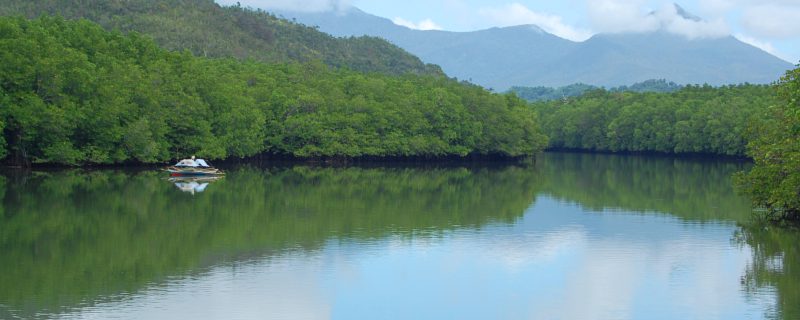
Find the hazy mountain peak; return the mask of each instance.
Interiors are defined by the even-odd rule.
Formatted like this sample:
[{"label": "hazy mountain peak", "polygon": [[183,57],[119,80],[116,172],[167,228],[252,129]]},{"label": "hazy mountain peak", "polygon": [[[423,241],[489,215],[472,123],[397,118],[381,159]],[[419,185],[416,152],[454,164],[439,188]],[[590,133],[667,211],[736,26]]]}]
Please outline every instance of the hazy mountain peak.
[{"label": "hazy mountain peak", "polygon": [[521,27],[525,27],[530,30],[536,33],[540,34],[547,33],[546,31],[537,25],[531,24],[526,24],[528,25],[524,25]]},{"label": "hazy mountain peak", "polygon": [[725,23],[718,19],[712,20],[706,20],[689,12],[675,2],[670,5],[666,5],[657,10],[652,11],[641,19],[634,19],[618,28],[618,33],[632,32],[633,33],[643,33],[666,32],[683,36],[688,39],[692,40],[697,39],[715,39],[724,38],[730,36],[730,29]]},{"label": "hazy mountain peak", "polygon": [[697,16],[692,14],[687,11],[682,7],[676,3],[673,3],[675,9],[677,14],[681,17],[687,20],[689,20],[697,22],[703,21],[703,19]]},{"label": "hazy mountain peak", "polygon": [[664,15],[674,9],[674,16],[686,20],[696,22],[702,22],[705,20],[700,17],[693,14],[684,9],[683,7],[676,3],[672,3],[672,6],[666,6],[661,9],[649,12],[648,17],[659,19],[660,15],[662,20]]},{"label": "hazy mountain peak", "polygon": [[[537,34],[550,34],[537,25],[533,24],[522,24],[524,25],[519,25],[503,27],[493,27],[487,30],[510,30],[530,32]],[[476,31],[479,32],[481,31]]]}]

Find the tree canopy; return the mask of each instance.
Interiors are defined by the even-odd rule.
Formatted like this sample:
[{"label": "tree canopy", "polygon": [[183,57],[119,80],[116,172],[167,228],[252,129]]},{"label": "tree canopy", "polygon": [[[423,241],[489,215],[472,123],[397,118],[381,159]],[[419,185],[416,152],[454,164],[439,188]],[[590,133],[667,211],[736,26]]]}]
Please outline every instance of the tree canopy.
[{"label": "tree canopy", "polygon": [[707,86],[689,86],[672,93],[611,92],[603,90],[593,90],[577,98],[535,103],[534,108],[539,112],[545,134],[550,138],[550,147],[557,149],[577,149],[608,152],[629,152],[690,153],[724,155],[745,157],[746,133],[749,124],[763,120],[763,110],[775,100],[773,88],[768,85],[744,85],[715,87]]},{"label": "tree canopy", "polygon": [[[601,89],[601,87],[580,83],[568,85],[556,88],[539,86],[537,87],[528,87],[516,86],[511,88],[510,91],[518,95],[519,97],[531,102],[563,99],[572,97],[576,97],[593,90]],[[652,79],[633,84],[629,86],[624,86],[614,87],[607,90],[613,92],[654,92],[667,93],[677,91],[684,87],[673,82],[669,82],[663,79]]]},{"label": "tree canopy", "polygon": [[788,72],[781,80],[778,85],[778,93],[779,101],[759,115],[767,120],[755,124],[750,133],[750,141],[747,147],[747,154],[755,160],[755,166],[746,174],[741,174],[737,179],[743,191],[751,197],[756,205],[766,208],[771,218],[800,220],[800,68]]},{"label": "tree canopy", "polygon": [[477,86],[465,84],[439,76],[368,74],[328,66],[321,62],[267,64],[253,60],[213,59],[193,56],[189,51],[171,52],[160,48],[149,38],[136,33],[110,32],[87,20],[72,21],[57,17],[43,17],[35,20],[20,18],[0,18],[0,107],[0,125],[3,129],[2,153],[18,162],[77,164],[107,164],[127,162],[161,162],[194,154],[212,159],[249,156],[266,153],[306,157],[429,157],[481,155],[520,156],[536,153],[546,145],[546,137],[540,132],[536,113],[522,100],[513,95],[492,94]]}]

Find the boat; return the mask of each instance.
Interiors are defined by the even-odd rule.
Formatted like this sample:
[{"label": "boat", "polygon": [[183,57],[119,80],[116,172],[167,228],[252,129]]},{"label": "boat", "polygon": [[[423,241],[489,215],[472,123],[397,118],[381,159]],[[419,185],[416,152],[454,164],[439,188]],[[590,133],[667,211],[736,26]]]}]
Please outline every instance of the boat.
[{"label": "boat", "polygon": [[191,159],[184,159],[172,166],[166,168],[165,170],[170,173],[170,176],[206,176],[223,175],[224,173],[220,170],[210,165],[203,159],[196,159],[193,155]]}]

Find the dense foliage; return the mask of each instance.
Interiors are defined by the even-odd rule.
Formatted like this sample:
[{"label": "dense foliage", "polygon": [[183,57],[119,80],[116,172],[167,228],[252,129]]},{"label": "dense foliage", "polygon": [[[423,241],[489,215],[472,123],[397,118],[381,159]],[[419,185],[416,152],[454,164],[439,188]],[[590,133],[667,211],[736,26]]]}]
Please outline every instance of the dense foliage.
[{"label": "dense foliage", "polygon": [[538,103],[533,105],[539,113],[545,133],[550,139],[550,147],[558,149],[577,149],[597,151],[628,152],[693,153],[739,156],[745,156],[746,132],[748,125],[763,118],[763,110],[775,100],[773,87],[758,85],[739,85],[715,88],[708,86],[689,86],[672,93],[647,93],[592,91],[578,98]]},{"label": "dense foliage", "polygon": [[674,92],[679,90],[684,87],[674,82],[661,79],[652,79],[641,82],[635,83],[629,86],[624,85],[612,88],[608,91],[617,92],[641,92],[639,93],[648,92],[654,92],[665,93]]},{"label": "dense foliage", "polygon": [[189,50],[197,56],[249,58],[265,62],[304,62],[320,60],[331,66],[346,67],[353,70],[394,74],[412,73],[423,74],[443,74],[438,66],[424,64],[416,57],[382,39],[371,37],[336,38],[312,28],[276,17],[264,11],[246,9],[239,6],[221,7],[212,0],[80,0],[4,0],[0,9],[0,15],[21,15],[31,18],[47,15],[59,15],[69,19],[85,18],[98,23],[108,30],[134,31],[153,37],[161,47],[170,50]]},{"label": "dense foliage", "polygon": [[540,86],[534,87],[525,87],[515,86],[508,90],[521,98],[531,102],[542,101],[556,100],[579,96],[589,91],[599,89],[598,87],[591,85],[580,83],[573,84],[556,88]]},{"label": "dense foliage", "polygon": [[540,132],[535,113],[517,96],[492,94],[482,89],[437,76],[365,74],[326,66],[320,62],[303,64],[267,64],[251,61],[199,58],[187,52],[177,53],[159,49],[153,41],[134,33],[127,35],[107,31],[87,20],[75,21],[46,17],[35,20],[0,18],[0,116],[7,148],[15,161],[68,164],[138,162],[159,162],[194,154],[213,159],[250,156],[266,152],[304,157],[414,156],[431,157],[476,154],[508,156],[529,155],[542,149],[547,140]]},{"label": "dense foliage", "polygon": [[[537,87],[524,87],[516,86],[511,88],[510,91],[518,95],[519,97],[532,102],[562,99],[579,96],[590,91],[600,89],[600,87],[581,83],[577,83],[571,85],[555,88],[539,86]],[[608,89],[611,92],[654,92],[667,93],[677,91],[684,87],[673,82],[669,82],[663,79],[657,80],[653,79],[633,84],[629,86],[621,86]]]},{"label": "dense foliage", "polygon": [[800,68],[788,72],[781,80],[778,87],[778,94],[780,101],[760,115],[767,120],[756,124],[751,133],[750,142],[747,147],[747,154],[755,160],[755,167],[745,175],[741,175],[738,180],[743,189],[754,201],[756,205],[766,208],[772,217],[782,219],[800,220]]}]

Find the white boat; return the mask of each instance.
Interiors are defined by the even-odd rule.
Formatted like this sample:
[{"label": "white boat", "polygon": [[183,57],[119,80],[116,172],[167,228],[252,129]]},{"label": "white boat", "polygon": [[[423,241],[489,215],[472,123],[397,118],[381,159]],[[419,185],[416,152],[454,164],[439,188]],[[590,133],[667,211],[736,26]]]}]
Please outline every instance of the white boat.
[{"label": "white boat", "polygon": [[190,159],[184,159],[172,166],[166,168],[165,170],[169,172],[171,176],[193,176],[216,175],[223,175],[224,173],[220,170],[210,165],[203,159],[196,159],[194,156]]}]

